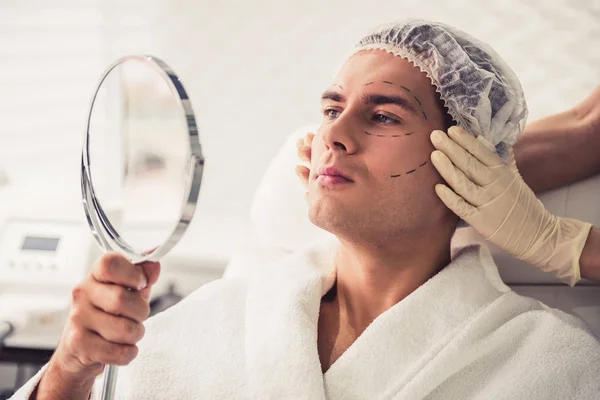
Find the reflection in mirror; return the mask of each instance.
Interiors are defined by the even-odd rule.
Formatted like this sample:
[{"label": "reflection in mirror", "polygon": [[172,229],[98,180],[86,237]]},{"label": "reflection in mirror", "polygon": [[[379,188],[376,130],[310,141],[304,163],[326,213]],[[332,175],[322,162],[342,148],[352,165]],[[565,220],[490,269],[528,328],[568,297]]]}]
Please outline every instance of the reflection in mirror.
[{"label": "reflection in mirror", "polygon": [[90,116],[88,136],[89,161],[91,181],[96,200],[121,239],[137,253],[145,253],[159,246],[167,240],[179,222],[184,204],[188,199],[191,149],[186,117],[176,90],[154,64],[142,58],[131,58],[115,66],[106,77],[98,90]]}]

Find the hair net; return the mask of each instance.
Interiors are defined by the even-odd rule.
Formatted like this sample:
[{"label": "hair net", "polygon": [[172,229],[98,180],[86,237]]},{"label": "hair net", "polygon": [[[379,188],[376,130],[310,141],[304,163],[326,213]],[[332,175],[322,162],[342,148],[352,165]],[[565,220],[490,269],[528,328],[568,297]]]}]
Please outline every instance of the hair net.
[{"label": "hair net", "polygon": [[440,23],[420,20],[403,20],[380,26],[365,36],[356,44],[352,54],[363,50],[378,49],[387,51],[410,61],[429,77],[452,117],[458,125],[477,137],[483,136],[495,147],[497,154],[506,161],[510,147],[515,143],[525,124],[528,112],[522,88],[517,77],[500,56],[489,46],[459,30]]}]

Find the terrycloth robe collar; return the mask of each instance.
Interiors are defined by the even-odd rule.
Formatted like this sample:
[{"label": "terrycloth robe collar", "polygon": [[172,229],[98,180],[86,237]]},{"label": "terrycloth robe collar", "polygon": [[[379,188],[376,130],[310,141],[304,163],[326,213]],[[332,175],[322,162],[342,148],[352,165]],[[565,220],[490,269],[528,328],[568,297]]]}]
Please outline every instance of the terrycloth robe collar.
[{"label": "terrycloth robe collar", "polygon": [[269,388],[262,398],[333,399],[373,398],[374,393],[381,394],[380,398],[391,398],[409,386],[419,374],[462,330],[479,312],[510,289],[501,280],[489,252],[478,245],[467,245],[458,232],[452,240],[451,263],[411,294],[375,319],[326,373],[322,373],[316,342],[321,299],[334,284],[336,275],[335,260],[338,244],[335,240],[320,243],[309,250],[298,253],[265,272],[269,276],[259,275],[249,287],[247,302],[246,339],[248,380],[255,398],[261,398],[261,388]]}]

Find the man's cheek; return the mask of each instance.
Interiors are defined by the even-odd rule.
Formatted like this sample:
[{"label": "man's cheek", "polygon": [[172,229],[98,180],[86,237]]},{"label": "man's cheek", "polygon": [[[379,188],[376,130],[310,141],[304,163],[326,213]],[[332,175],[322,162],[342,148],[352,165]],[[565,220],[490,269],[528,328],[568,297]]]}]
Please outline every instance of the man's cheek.
[{"label": "man's cheek", "polygon": [[429,166],[430,151],[427,147],[421,144],[410,145],[409,143],[402,143],[401,145],[395,146],[390,146],[384,151],[379,152],[378,162],[381,173],[385,174],[390,178],[401,178],[420,174],[423,170]]}]

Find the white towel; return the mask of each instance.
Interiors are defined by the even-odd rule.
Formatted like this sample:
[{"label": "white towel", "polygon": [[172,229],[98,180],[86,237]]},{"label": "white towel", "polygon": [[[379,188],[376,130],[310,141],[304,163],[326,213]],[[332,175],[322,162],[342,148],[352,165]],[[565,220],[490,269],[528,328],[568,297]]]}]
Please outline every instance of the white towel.
[{"label": "white towel", "polygon": [[[146,335],[140,344],[140,353],[133,363],[119,371],[118,399],[291,399],[295,400],[414,399],[600,399],[600,345],[579,320],[564,313],[546,307],[538,301],[517,295],[502,283],[487,249],[474,245],[455,247],[450,265],[375,320],[326,373],[322,374],[317,348],[318,317],[321,297],[330,289],[335,279],[334,258],[338,246],[332,241],[323,241],[318,245],[294,254],[251,279],[227,279],[208,284],[174,307],[148,321]],[[38,374],[14,398],[25,399],[39,379]]]}]

